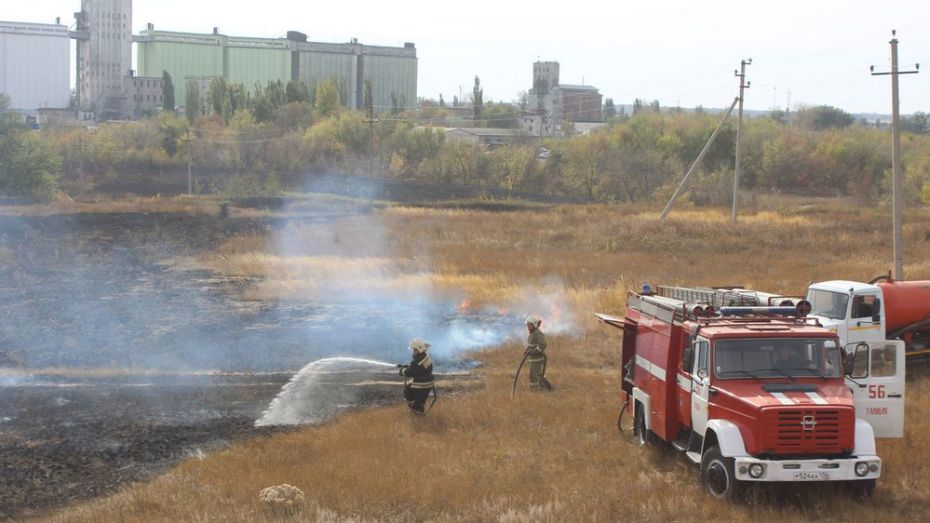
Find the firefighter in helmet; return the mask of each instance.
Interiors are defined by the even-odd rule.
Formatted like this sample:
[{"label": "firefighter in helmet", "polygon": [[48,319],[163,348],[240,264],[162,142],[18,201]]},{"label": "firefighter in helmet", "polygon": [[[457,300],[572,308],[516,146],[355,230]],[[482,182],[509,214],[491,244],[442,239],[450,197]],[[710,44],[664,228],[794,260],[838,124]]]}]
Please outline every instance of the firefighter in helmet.
[{"label": "firefighter in helmet", "polygon": [[409,407],[414,413],[423,414],[425,409],[425,404],[430,392],[434,387],[433,365],[428,352],[430,344],[418,338],[411,341],[409,347],[412,353],[412,359],[410,364],[400,366],[399,375],[405,378],[405,384],[404,395]]},{"label": "firefighter in helmet", "polygon": [[525,352],[526,361],[529,365],[529,380],[531,388],[540,388],[551,391],[552,385],[545,376],[547,358],[545,352],[547,345],[546,337],[540,329],[542,319],[535,315],[529,315],[525,321],[528,333]]}]

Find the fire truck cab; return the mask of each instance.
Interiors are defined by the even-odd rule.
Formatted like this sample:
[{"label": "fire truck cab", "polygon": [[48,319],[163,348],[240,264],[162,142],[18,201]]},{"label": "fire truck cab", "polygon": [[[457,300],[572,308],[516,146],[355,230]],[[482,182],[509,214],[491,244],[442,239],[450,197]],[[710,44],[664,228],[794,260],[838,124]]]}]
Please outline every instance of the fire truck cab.
[{"label": "fire truck cab", "polygon": [[[633,416],[633,433],[642,446],[655,439],[669,443],[701,467],[701,479],[714,497],[733,498],[747,482],[842,482],[858,495],[870,495],[881,472],[881,459],[876,455],[875,432],[869,422],[857,416],[854,395],[846,380],[850,370],[861,369],[848,377],[863,387],[877,391],[873,375],[860,371],[871,364],[868,343],[845,352],[835,333],[790,307],[774,307],[769,311],[777,315],[763,315],[760,307],[717,307],[690,303],[665,296],[647,296],[630,293],[625,316],[596,315],[601,321],[623,330],[621,411]],[[871,408],[884,409],[896,398],[879,397]]]}]

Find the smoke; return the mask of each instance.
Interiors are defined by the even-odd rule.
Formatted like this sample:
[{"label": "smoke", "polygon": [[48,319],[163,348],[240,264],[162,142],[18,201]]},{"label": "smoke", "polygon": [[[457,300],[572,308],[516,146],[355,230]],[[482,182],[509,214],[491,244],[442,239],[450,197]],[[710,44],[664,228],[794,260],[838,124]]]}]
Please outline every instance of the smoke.
[{"label": "smoke", "polygon": [[[469,352],[526,336],[523,319],[530,314],[537,314],[544,319],[544,331],[553,334],[570,334],[577,329],[562,283],[554,278],[520,290],[514,295],[502,295],[497,303],[472,308],[462,289],[450,289],[448,284],[437,285],[438,276],[427,242],[403,230],[403,218],[387,222],[382,212],[367,212],[329,224],[292,225],[283,229],[273,240],[273,250],[280,258],[268,261],[274,273],[264,284],[271,295],[285,288],[294,303],[327,304],[354,313],[348,322],[345,318],[329,322],[328,329],[316,325],[308,326],[308,345],[318,354],[349,356],[400,362],[409,357],[408,342],[414,338],[426,339],[433,346],[432,353],[437,364],[461,365]],[[351,190],[340,186],[340,178],[324,177],[307,184],[306,193],[345,192],[378,199],[381,185],[366,187],[357,179],[351,180]],[[438,217],[432,227],[441,230],[445,217]],[[420,215],[417,219],[427,219],[428,215]]]},{"label": "smoke", "polygon": [[[543,317],[543,330],[551,334],[572,334],[578,329],[561,282],[554,278],[520,290],[514,295],[501,295],[499,302],[474,307],[462,290],[436,285],[436,272],[428,245],[402,230],[391,230],[380,213],[371,212],[328,225],[297,225],[285,228],[274,240],[274,251],[282,257],[265,261],[273,267],[272,274],[263,284],[270,291],[286,289],[295,303],[323,303],[354,313],[348,322],[333,318],[326,329],[318,325],[307,326],[308,355],[326,353],[340,356],[310,362],[285,386],[256,424],[261,425],[320,423],[336,413],[364,402],[362,383],[378,377],[385,361],[404,362],[411,356],[407,345],[412,338],[423,338],[433,346],[430,350],[437,371],[469,367],[468,353],[526,337],[524,318],[532,313]],[[308,187],[308,192],[331,192],[332,179],[324,180],[325,187]],[[375,190],[365,194],[377,197]]]},{"label": "smoke", "polygon": [[[383,183],[364,184],[357,178],[328,176],[305,188],[308,193],[330,192],[364,200],[353,215],[334,214],[330,204],[320,216],[292,220],[289,225],[266,219],[161,213],[107,213],[18,217],[0,216],[0,358],[0,367],[40,368],[147,369],[169,372],[213,371],[269,372],[292,371],[320,358],[342,356],[403,363],[409,360],[407,345],[413,337],[429,340],[439,369],[469,368],[469,352],[526,337],[523,320],[530,313],[543,317],[543,331],[553,334],[573,333],[576,325],[560,281],[546,281],[501,296],[497,303],[471,307],[465,293],[447,281],[439,285],[428,243],[399,230],[391,230],[367,203],[385,196]],[[295,296],[284,300],[243,301],[225,278],[209,272],[176,269],[173,258],[194,257],[216,246],[223,237],[272,230],[267,255],[283,261],[266,279],[232,284],[273,288],[276,284],[295,288]],[[14,384],[13,378],[4,378],[0,386]],[[446,218],[439,218],[434,227],[441,229]]]}]

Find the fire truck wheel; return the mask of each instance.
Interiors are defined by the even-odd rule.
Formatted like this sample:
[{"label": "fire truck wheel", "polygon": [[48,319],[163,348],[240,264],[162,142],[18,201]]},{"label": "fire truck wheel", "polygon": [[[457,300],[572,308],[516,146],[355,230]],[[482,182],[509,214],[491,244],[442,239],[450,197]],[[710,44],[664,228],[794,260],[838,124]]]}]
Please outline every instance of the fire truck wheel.
[{"label": "fire truck wheel", "polygon": [[733,459],[723,457],[717,446],[711,446],[704,454],[701,465],[701,478],[710,494],[717,498],[731,500],[738,499],[741,489],[741,482],[735,479]]},{"label": "fire truck wheel", "polygon": [[645,418],[642,405],[637,403],[635,408],[634,425],[634,437],[639,445],[644,446],[649,443],[651,439],[650,436],[649,431],[646,427]]}]

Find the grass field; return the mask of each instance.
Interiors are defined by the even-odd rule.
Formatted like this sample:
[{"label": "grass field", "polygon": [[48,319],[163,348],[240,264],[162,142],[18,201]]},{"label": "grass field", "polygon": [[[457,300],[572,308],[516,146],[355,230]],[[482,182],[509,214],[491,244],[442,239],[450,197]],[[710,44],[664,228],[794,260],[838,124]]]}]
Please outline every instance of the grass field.
[{"label": "grass field", "polygon": [[[291,519],[306,521],[793,521],[927,521],[930,514],[930,373],[915,368],[909,380],[905,439],[878,443],[885,469],[873,499],[860,504],[829,488],[754,489],[744,503],[730,504],[709,498],[698,482],[698,471],[682,455],[658,448],[641,449],[617,432],[618,340],[615,332],[596,323],[593,312],[621,312],[627,291],[645,282],[690,285],[735,284],[789,294],[802,293],[809,281],[835,279],[867,280],[887,270],[891,257],[890,222],[888,210],[855,207],[852,203],[826,200],[762,200],[733,227],[727,209],[684,209],[659,223],[657,207],[571,206],[516,212],[407,208],[384,208],[342,219],[334,227],[311,224],[290,227],[286,255],[269,236],[234,237],[197,263],[224,274],[262,277],[261,283],[245,292],[255,300],[288,300],[321,292],[464,293],[473,306],[515,303],[526,290],[559,286],[578,322],[575,335],[550,337],[550,376],[557,389],[553,394],[532,393],[524,388],[510,401],[510,381],[522,349],[515,341],[477,354],[483,386],[467,394],[441,400],[428,418],[412,418],[403,406],[352,412],[325,425],[254,440],[201,459],[190,459],[151,482],[131,486],[113,496],[49,514],[52,521],[274,521]],[[909,279],[930,279],[930,215],[915,211],[907,216],[905,271]],[[306,493],[306,503],[288,514],[261,505],[258,490],[281,482],[297,486]]]}]

